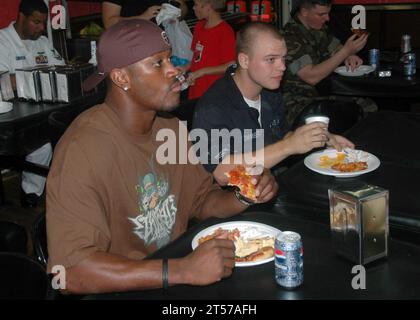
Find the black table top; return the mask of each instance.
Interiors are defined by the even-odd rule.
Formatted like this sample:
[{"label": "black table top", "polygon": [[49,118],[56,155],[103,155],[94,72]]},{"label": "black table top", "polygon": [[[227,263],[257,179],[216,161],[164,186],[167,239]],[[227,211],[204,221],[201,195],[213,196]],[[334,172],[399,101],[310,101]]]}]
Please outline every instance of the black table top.
[{"label": "black table top", "polygon": [[68,103],[50,103],[22,101],[17,99],[13,100],[13,109],[9,112],[0,114],[0,156],[19,156],[24,155],[40,147],[49,140],[49,136],[48,117],[50,113],[59,110],[69,110],[73,108],[87,108],[103,101],[103,93],[78,98]]},{"label": "black table top", "polygon": [[374,72],[360,77],[349,77],[340,75],[333,73],[316,86],[321,95],[338,95],[360,97],[383,98],[394,98],[411,99],[420,98],[420,69],[417,69],[417,74],[411,78],[408,78],[404,76],[399,68],[395,67],[392,71],[392,77],[378,77]]},{"label": "black table top", "polygon": [[378,156],[383,160],[391,162],[400,165],[420,169],[420,149],[414,146],[415,142],[420,138],[420,113],[408,113],[400,112],[384,111],[382,112],[371,113],[347,132],[346,136],[354,142],[358,148],[367,150]]},{"label": "black table top", "polygon": [[[420,114],[393,112],[378,112],[370,114],[349,131],[346,136],[355,143],[357,149],[365,150],[377,156],[381,162],[380,167],[375,171],[353,178],[337,178],[316,173],[305,167],[303,160],[282,174],[279,181],[281,190],[287,195],[287,200],[325,208],[329,208],[328,190],[347,186],[351,184],[357,184],[367,183],[387,189],[390,193],[389,199],[391,235],[395,228],[415,232],[419,237],[420,231],[420,188],[418,180],[420,173],[420,150],[416,145],[420,135]],[[329,221],[328,215],[317,217],[319,221]]]},{"label": "black table top", "polygon": [[54,111],[67,108],[71,108],[73,106],[79,106],[83,104],[93,104],[98,102],[98,96],[94,95],[89,96],[81,97],[75,100],[68,103],[59,102],[57,103],[50,103],[38,102],[24,101],[17,99],[13,99],[13,109],[9,112],[0,114],[0,126],[13,124],[29,120],[35,120],[38,118],[44,117]]},{"label": "black table top", "polygon": [[355,290],[352,286],[352,280],[356,273],[352,274],[353,263],[338,256],[332,249],[329,226],[322,224],[285,216],[279,212],[248,212],[227,220],[211,219],[196,225],[175,241],[155,253],[152,258],[170,257],[169,258],[181,257],[191,252],[191,241],[196,234],[206,227],[223,221],[240,220],[261,222],[275,227],[283,231],[289,230],[297,232],[302,236],[304,251],[304,285],[292,291],[284,289],[276,283],[274,276],[274,262],[251,267],[236,267],[231,277],[209,286],[199,287],[182,285],[171,287],[166,293],[161,289],[85,296],[86,299],[139,299],[143,300],[154,299],[178,299],[187,300],[202,299],[206,300],[215,299],[280,299],[284,300],[293,299],[418,299],[420,295],[420,287],[416,284],[420,283],[420,247],[393,239],[389,240],[389,256],[366,265],[366,289]]}]

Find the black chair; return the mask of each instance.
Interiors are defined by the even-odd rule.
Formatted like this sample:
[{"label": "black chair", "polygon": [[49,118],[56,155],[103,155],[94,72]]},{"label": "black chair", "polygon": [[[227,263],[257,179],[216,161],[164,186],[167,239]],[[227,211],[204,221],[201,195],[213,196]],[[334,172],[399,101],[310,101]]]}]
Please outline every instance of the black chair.
[{"label": "black chair", "polygon": [[45,268],[48,260],[47,237],[46,230],[46,225],[45,214],[41,214],[36,220],[33,226],[32,235],[33,245],[33,249],[34,255],[38,262],[42,264]]},{"label": "black chair", "polygon": [[68,110],[61,110],[55,111],[50,114],[48,118],[49,130],[49,135],[51,143],[54,148],[65,131],[74,119],[81,113],[88,108],[84,106],[82,107],[75,108]]},{"label": "black chair", "polygon": [[40,300],[49,299],[51,296],[50,282],[47,274],[43,266],[29,256],[19,253],[2,252],[0,255],[0,300]]},{"label": "black chair", "polygon": [[[46,269],[48,258],[47,236],[46,231],[46,218],[44,214],[43,214],[38,217],[34,223],[32,233],[33,248],[34,256],[39,263]],[[53,274],[48,274],[49,282],[49,286],[48,299],[59,300],[79,300],[84,296],[80,295],[62,295],[59,290],[52,290],[51,283],[53,279]]]},{"label": "black chair", "polygon": [[293,123],[292,128],[295,129],[305,123],[305,118],[309,116],[320,115],[328,116],[330,118],[329,127],[329,132],[337,134],[342,134],[354,126],[363,116],[363,112],[362,108],[350,99],[343,99],[339,100],[324,100],[316,101],[305,107]]},{"label": "black chair", "polygon": [[27,253],[27,241],[28,239],[26,229],[22,226],[10,221],[0,221],[0,252],[17,252],[25,254]]}]

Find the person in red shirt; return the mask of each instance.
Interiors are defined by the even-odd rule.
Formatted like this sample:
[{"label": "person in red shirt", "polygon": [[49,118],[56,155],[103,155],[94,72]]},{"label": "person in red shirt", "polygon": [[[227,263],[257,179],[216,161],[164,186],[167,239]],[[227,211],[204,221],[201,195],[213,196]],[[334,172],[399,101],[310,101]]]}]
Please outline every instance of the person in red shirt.
[{"label": "person in red shirt", "polygon": [[220,0],[194,0],[194,5],[193,9],[197,18],[201,20],[195,25],[191,49],[194,53],[191,65],[188,81],[190,85],[189,94],[189,99],[197,99],[218,79],[222,77],[228,66],[235,62],[235,37],[234,32],[230,25],[221,19],[219,11],[224,5],[224,1]]}]

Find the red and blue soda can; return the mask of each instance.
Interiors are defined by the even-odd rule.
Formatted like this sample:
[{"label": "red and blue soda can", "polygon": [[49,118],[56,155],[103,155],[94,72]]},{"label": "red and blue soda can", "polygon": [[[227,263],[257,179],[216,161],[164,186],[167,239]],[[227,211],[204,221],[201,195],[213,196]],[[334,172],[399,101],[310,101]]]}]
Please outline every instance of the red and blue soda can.
[{"label": "red and blue soda can", "polygon": [[290,289],[296,288],[302,284],[304,279],[303,270],[303,249],[301,237],[297,232],[285,231],[278,235],[275,241],[275,277],[278,284],[283,287]]}]

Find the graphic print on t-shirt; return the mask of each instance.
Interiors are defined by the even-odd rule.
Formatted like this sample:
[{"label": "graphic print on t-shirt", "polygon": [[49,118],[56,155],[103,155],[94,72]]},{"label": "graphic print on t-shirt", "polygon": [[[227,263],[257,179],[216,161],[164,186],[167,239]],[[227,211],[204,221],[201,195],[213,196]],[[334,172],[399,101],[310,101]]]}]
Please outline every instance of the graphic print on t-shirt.
[{"label": "graphic print on t-shirt", "polygon": [[194,61],[197,62],[201,61],[202,56],[204,48],[204,46],[199,42],[197,42],[195,47],[194,54]]},{"label": "graphic print on t-shirt", "polygon": [[154,242],[159,249],[170,242],[170,236],[175,222],[177,209],[174,195],[169,194],[170,189],[168,179],[162,175],[158,175],[152,168],[152,171],[143,176],[139,177],[138,184],[136,188],[138,196],[138,206],[140,213],[136,218],[129,218],[135,225],[134,233],[144,241],[147,246],[152,245]]}]

